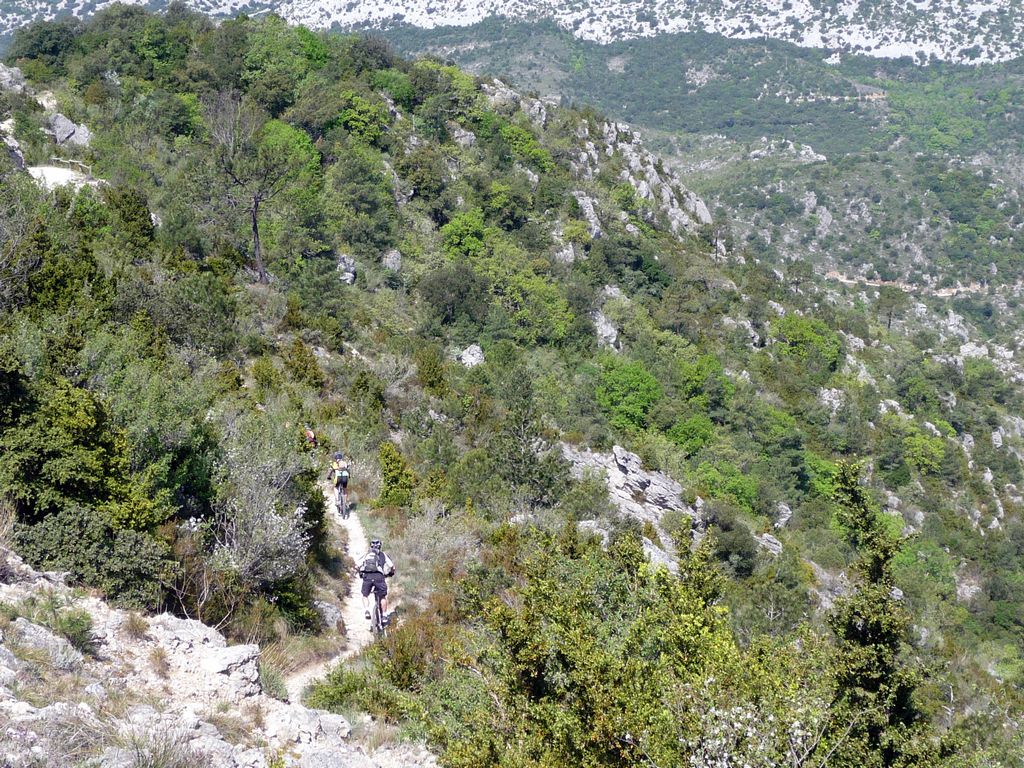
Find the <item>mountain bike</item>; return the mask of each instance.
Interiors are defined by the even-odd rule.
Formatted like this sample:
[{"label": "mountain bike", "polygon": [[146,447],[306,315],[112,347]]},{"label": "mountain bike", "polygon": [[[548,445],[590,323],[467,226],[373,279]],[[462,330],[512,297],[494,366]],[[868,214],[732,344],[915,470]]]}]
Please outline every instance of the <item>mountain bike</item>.
[{"label": "mountain bike", "polygon": [[387,623],[385,625],[383,613],[381,607],[381,596],[379,591],[375,588],[373,591],[374,600],[371,607],[370,628],[374,637],[387,637]]},{"label": "mountain bike", "polygon": [[347,496],[347,489],[340,487],[336,487],[336,509],[339,516],[343,519],[348,519],[350,512]]}]

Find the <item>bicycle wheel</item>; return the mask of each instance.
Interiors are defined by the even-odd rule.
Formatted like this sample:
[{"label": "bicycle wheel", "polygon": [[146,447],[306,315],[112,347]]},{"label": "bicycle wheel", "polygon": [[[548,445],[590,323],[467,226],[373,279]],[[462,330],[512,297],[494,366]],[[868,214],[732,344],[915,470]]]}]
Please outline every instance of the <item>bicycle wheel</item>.
[{"label": "bicycle wheel", "polygon": [[373,635],[376,636],[380,634],[382,627],[380,605],[380,599],[375,589],[374,592],[374,601],[371,610],[370,628]]}]

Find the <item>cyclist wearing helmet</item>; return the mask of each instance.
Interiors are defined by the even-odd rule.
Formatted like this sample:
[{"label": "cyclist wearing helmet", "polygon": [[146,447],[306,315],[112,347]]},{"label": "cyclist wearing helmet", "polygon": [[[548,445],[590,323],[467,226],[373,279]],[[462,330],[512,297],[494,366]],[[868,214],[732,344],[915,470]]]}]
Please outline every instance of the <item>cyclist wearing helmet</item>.
[{"label": "cyclist wearing helmet", "polygon": [[350,476],[349,464],[344,458],[342,453],[334,453],[328,474],[328,478],[332,480],[335,488],[339,511],[343,516],[347,516],[348,509],[347,498],[347,487]]},{"label": "cyclist wearing helmet", "polygon": [[380,598],[380,611],[382,624],[386,625],[389,621],[387,611],[387,599],[388,589],[385,577],[393,576],[395,572],[394,562],[383,552],[382,543],[379,539],[373,539],[370,544],[370,550],[358,561],[358,571],[363,580],[361,591],[366,619],[370,619],[370,598],[371,592],[375,592]]}]

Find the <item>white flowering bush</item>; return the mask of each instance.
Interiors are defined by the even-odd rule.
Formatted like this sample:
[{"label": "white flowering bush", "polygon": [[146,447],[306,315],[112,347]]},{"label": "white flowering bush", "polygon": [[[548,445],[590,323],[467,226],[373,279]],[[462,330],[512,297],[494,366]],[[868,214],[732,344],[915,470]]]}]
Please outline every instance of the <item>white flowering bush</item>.
[{"label": "white flowering bush", "polygon": [[687,743],[690,768],[778,768],[785,766],[796,768],[810,764],[822,737],[826,721],[827,705],[822,701],[812,699],[804,702],[786,701],[783,706],[767,707],[747,703],[733,706],[710,706],[701,714],[698,736]]},{"label": "white flowering bush", "polygon": [[214,529],[215,545],[211,562],[216,569],[235,573],[244,585],[263,585],[287,579],[301,568],[307,552],[310,538],[302,506],[297,505],[292,493],[291,482],[305,467],[299,455],[293,450],[287,430],[276,426],[271,419],[245,415],[231,424],[220,471],[222,482]]}]

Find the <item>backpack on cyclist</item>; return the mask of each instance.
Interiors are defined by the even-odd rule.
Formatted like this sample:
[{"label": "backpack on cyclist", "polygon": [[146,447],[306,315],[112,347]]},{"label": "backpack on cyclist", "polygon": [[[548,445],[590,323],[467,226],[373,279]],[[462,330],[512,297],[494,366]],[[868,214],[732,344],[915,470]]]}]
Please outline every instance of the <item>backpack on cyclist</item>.
[{"label": "backpack on cyclist", "polygon": [[372,551],[367,554],[362,563],[359,570],[364,573],[374,573],[383,572],[383,568],[385,564],[385,555],[381,552],[374,552]]}]

